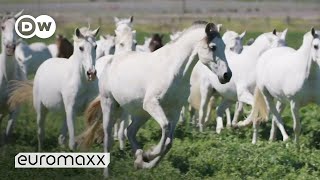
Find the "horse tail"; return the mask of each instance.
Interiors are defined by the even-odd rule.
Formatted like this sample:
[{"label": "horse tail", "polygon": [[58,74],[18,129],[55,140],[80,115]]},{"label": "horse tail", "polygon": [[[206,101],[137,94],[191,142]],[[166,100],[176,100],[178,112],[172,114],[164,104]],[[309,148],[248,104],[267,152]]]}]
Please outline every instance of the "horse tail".
[{"label": "horse tail", "polygon": [[85,115],[86,127],[85,131],[78,137],[78,143],[82,149],[88,149],[93,143],[96,139],[98,139],[102,136],[103,138],[102,121],[101,122],[102,114],[102,110],[100,104],[100,96],[98,96],[92,101],[91,101],[89,105],[85,111]]},{"label": "horse tail", "polygon": [[92,125],[96,120],[97,119],[101,119],[102,115],[102,110],[100,104],[100,96],[98,96],[93,100],[91,101],[89,105],[86,109],[85,111],[85,115],[86,127],[88,127]]},{"label": "horse tail", "polygon": [[259,122],[263,122],[268,120],[268,111],[266,102],[264,96],[260,90],[256,87],[254,95],[253,113],[253,119],[255,122],[255,123]]},{"label": "horse tail", "polygon": [[25,103],[28,102],[32,102],[33,100],[33,85],[32,81],[23,81],[13,80],[9,82],[9,98],[7,103],[8,103],[10,111],[11,110],[13,110],[20,106],[20,105]]}]

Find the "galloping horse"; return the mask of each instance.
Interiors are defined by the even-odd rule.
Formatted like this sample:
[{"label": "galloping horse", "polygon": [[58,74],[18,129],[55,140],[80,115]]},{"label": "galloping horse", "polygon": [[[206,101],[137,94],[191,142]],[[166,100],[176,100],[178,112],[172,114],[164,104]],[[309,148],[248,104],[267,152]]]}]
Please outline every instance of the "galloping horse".
[{"label": "galloping horse", "polygon": [[[111,134],[115,118],[122,108],[131,113],[132,121],[127,130],[127,135],[136,157],[134,165],[138,168],[152,168],[162,159],[172,146],[174,130],[178,121],[182,106],[186,103],[189,92],[189,82],[191,73],[193,68],[199,59],[205,65],[217,74],[221,83],[227,83],[231,78],[232,74],[228,66],[224,52],[225,46],[217,29],[213,23],[199,22],[186,30],[179,38],[156,51],[149,53],[139,53],[135,52],[116,55],[105,67],[99,80],[99,88],[101,101],[101,106],[103,113],[104,147],[105,152],[110,152],[112,138]],[[160,126],[162,130],[162,136],[160,141],[156,147],[151,149],[147,152],[143,152],[136,139],[136,133],[140,128],[151,116]],[[97,120],[84,134],[91,138],[100,123]],[[108,176],[108,169],[105,167],[104,175]]]}]

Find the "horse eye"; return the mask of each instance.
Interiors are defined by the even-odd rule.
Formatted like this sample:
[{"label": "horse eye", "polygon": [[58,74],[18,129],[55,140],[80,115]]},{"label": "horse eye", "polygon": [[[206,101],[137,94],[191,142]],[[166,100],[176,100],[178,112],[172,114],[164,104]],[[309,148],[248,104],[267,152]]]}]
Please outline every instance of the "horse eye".
[{"label": "horse eye", "polygon": [[213,47],[210,47],[212,51],[216,51],[216,46],[211,46]]},{"label": "horse eye", "polygon": [[5,26],[1,26],[1,29],[4,30],[5,28]]},{"label": "horse eye", "polygon": [[124,46],[124,43],[120,43],[120,46]]},{"label": "horse eye", "polygon": [[79,47],[80,51],[83,51],[84,49],[85,48],[81,46]]},{"label": "horse eye", "polygon": [[95,45],[94,48],[95,50],[97,47],[97,45]]},{"label": "horse eye", "polygon": [[318,45],[314,45],[314,49],[318,50],[319,46]]}]

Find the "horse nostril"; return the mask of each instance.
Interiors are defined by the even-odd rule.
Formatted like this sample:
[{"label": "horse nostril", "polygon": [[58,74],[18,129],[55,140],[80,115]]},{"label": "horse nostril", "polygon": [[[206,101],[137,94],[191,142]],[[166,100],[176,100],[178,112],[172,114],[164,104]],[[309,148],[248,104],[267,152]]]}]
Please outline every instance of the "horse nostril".
[{"label": "horse nostril", "polygon": [[97,72],[98,71],[94,71],[94,75],[96,76]]},{"label": "horse nostril", "polygon": [[90,74],[89,70],[88,72],[87,70],[87,76],[91,75]]},{"label": "horse nostril", "polygon": [[230,77],[229,73],[224,73],[223,76],[224,79],[228,81],[229,81],[231,77]]}]

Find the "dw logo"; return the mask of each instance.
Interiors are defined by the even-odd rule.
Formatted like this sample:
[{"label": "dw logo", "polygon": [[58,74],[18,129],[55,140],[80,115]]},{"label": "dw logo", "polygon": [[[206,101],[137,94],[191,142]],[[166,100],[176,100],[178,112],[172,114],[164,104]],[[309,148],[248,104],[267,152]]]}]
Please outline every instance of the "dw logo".
[{"label": "dw logo", "polygon": [[38,37],[43,39],[51,37],[55,32],[56,28],[56,24],[53,18],[47,15],[41,15],[36,18],[30,15],[23,15],[18,18],[15,24],[15,30],[18,35],[22,38],[26,39],[31,38],[36,35]]}]

